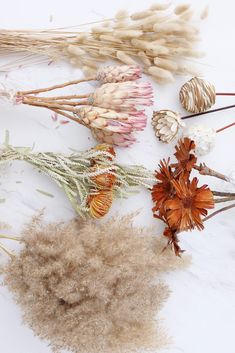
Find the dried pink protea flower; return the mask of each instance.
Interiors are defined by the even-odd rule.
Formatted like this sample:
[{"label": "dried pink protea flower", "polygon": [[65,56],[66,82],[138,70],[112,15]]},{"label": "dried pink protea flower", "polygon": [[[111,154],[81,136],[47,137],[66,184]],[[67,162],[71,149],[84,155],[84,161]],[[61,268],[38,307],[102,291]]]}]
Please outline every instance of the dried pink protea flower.
[{"label": "dried pink protea flower", "polygon": [[129,65],[122,65],[120,66],[107,66],[102,68],[98,70],[97,74],[96,79],[102,83],[113,83],[129,81],[134,81],[140,78],[141,78],[141,69],[139,66]]},{"label": "dried pink protea flower", "polygon": [[96,89],[93,94],[89,97],[91,105],[97,106],[108,109],[112,109],[118,111],[126,111],[130,112],[134,114],[136,110],[136,106],[142,105],[149,106],[153,104],[152,97],[153,99],[153,90],[151,85],[149,82],[141,83],[143,82],[137,83],[138,82],[126,81],[128,82],[111,83],[107,83]]},{"label": "dried pink protea flower", "polygon": [[93,134],[99,141],[126,147],[135,142],[135,138],[132,136],[132,132],[137,131],[142,131],[146,126],[147,118],[143,111],[134,110],[130,113],[124,112],[118,112],[108,109],[101,108],[97,107],[90,106],[86,107],[83,107],[78,110],[77,114],[81,120],[81,122],[92,130]]}]

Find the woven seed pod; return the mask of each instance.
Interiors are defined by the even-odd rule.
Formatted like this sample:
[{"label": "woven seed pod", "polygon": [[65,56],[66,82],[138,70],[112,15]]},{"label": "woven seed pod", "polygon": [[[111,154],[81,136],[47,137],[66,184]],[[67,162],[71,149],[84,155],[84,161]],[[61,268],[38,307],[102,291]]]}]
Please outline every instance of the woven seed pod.
[{"label": "woven seed pod", "polygon": [[214,85],[207,81],[198,77],[194,77],[183,85],[180,90],[179,97],[180,101],[182,105],[188,112],[197,113],[203,112],[211,108],[215,103],[216,97],[216,93]]},{"label": "woven seed pod", "polygon": [[185,125],[182,121],[180,116],[179,113],[169,110],[161,110],[153,113],[152,121],[152,125],[155,132],[155,134],[162,142],[167,143],[171,142],[174,139],[178,132],[180,128],[185,126]]}]

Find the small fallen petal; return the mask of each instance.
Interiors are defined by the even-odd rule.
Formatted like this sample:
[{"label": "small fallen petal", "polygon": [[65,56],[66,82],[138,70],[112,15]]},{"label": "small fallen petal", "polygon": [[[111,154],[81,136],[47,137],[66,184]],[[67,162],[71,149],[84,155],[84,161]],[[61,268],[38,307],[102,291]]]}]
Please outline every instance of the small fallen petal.
[{"label": "small fallen petal", "polygon": [[40,189],[36,189],[36,191],[44,195],[44,196],[48,196],[49,197],[54,198],[54,195],[48,192],[44,191]]}]

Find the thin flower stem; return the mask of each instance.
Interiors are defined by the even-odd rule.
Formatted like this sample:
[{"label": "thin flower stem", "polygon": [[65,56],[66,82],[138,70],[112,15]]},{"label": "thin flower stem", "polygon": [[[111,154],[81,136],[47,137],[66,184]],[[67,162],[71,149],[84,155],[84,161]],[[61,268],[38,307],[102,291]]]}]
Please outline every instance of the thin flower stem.
[{"label": "thin flower stem", "polygon": [[231,106],[227,106],[211,110],[203,112],[190,115],[182,117],[180,118],[183,119],[188,119],[194,117],[203,115],[212,113],[224,110],[230,109],[235,107],[235,105],[229,105]]},{"label": "thin flower stem", "polygon": [[200,166],[195,165],[193,168],[196,170],[198,170],[201,175],[206,175],[215,177],[225,181],[230,182],[230,178],[220,173],[215,171],[216,170],[211,169],[204,164],[200,164]]},{"label": "thin flower stem", "polygon": [[5,247],[1,242],[0,244],[0,249],[3,251],[12,258],[15,256],[12,252]]},{"label": "thin flower stem", "polygon": [[[36,100],[35,101],[31,100],[27,100],[27,98],[24,98],[22,103],[25,104],[34,106],[38,106],[48,108],[52,108],[59,109],[76,113],[76,109],[72,107],[65,107],[62,105],[57,103],[43,102]],[[80,102],[76,105],[89,105],[89,102],[85,100]]]},{"label": "thin flower stem", "polygon": [[5,239],[7,239],[17,241],[21,241],[21,238],[19,237],[13,237],[8,235],[0,234],[0,238]]},{"label": "thin flower stem", "polygon": [[66,99],[77,99],[88,98],[90,95],[90,93],[86,94],[80,95],[67,95],[59,96],[43,97],[31,96],[27,96],[27,99],[36,99],[47,100],[51,101],[49,100]]},{"label": "thin flower stem", "polygon": [[44,92],[46,92],[57,89],[66,87],[66,86],[78,84],[84,82],[92,81],[97,79],[93,76],[92,77],[88,77],[83,79],[70,81],[67,82],[62,84],[56,85],[49,87],[40,89],[25,91],[19,91],[17,94],[17,95],[22,96],[32,94],[36,94]]},{"label": "thin flower stem", "polygon": [[222,131],[235,125],[235,121],[234,123],[232,123],[221,128],[217,130],[216,129],[216,133],[222,132]]},{"label": "thin flower stem", "polygon": [[234,196],[235,198],[235,193],[226,192],[212,191],[213,195],[216,196]]},{"label": "thin flower stem", "polygon": [[216,93],[217,96],[235,96],[235,93]]},{"label": "thin flower stem", "polygon": [[224,197],[216,199],[214,199],[215,204],[216,203],[220,203],[224,202],[233,201],[235,200],[235,197],[233,196],[229,196],[231,197]]},{"label": "thin flower stem", "polygon": [[226,211],[235,207],[235,203],[233,204],[232,204],[228,206],[222,208],[212,213],[203,219],[203,223],[204,222],[215,216],[220,213]]}]

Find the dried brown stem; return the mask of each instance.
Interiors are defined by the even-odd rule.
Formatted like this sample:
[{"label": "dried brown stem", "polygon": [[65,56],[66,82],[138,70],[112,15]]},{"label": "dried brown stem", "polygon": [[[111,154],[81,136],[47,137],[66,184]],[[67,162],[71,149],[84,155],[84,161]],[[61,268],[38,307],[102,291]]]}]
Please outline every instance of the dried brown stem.
[{"label": "dried brown stem", "polygon": [[207,165],[203,163],[198,166],[196,164],[193,168],[197,170],[198,170],[201,175],[205,175],[212,176],[225,181],[230,182],[230,181],[229,177],[226,176],[206,166]]},{"label": "dried brown stem", "polygon": [[235,93],[216,93],[217,96],[235,96]]},{"label": "dried brown stem", "polygon": [[222,131],[235,125],[235,122],[232,123],[221,128],[217,130],[216,129],[216,133],[222,132]]},{"label": "dried brown stem", "polygon": [[77,99],[88,98],[90,95],[90,93],[86,94],[80,95],[67,95],[59,96],[43,97],[31,96],[27,96],[27,99],[39,99],[47,101],[47,100],[51,101],[49,100],[66,99]]},{"label": "dried brown stem", "polygon": [[62,84],[52,86],[45,88],[33,90],[25,91],[21,91],[17,92],[18,97],[19,96],[23,96],[31,94],[36,94],[44,92],[46,92],[57,89],[66,87],[67,86],[77,84],[84,82],[95,80],[96,79],[93,75],[93,77],[90,77],[78,80],[69,81]]},{"label": "dried brown stem", "polygon": [[215,216],[220,213],[226,211],[235,207],[235,203],[233,204],[232,204],[228,206],[222,208],[212,213],[203,219],[203,223],[204,222]]},{"label": "dried brown stem", "polygon": [[220,203],[224,202],[233,201],[235,200],[235,197],[233,196],[229,196],[231,197],[224,197],[216,199],[214,199],[215,204],[216,203]]},{"label": "dried brown stem", "polygon": [[235,193],[226,192],[212,191],[213,195],[216,196],[229,196],[227,197],[231,196],[234,196],[235,198]]},{"label": "dried brown stem", "polygon": [[185,119],[193,118],[194,117],[203,115],[212,113],[220,111],[229,109],[234,108],[235,108],[235,105],[231,105],[229,106],[223,107],[215,109],[214,109],[207,111],[199,113],[188,115],[180,118],[184,120]]},{"label": "dried brown stem", "polygon": [[[26,98],[24,98],[22,102],[24,104],[35,106],[38,106],[48,108],[53,108],[62,110],[69,111],[75,114],[76,114],[77,110],[76,108],[65,106],[62,105],[57,102],[52,102],[52,103],[45,101],[47,102],[36,100],[29,100]],[[76,105],[89,105],[88,101],[85,100],[85,101],[78,102]]]}]

